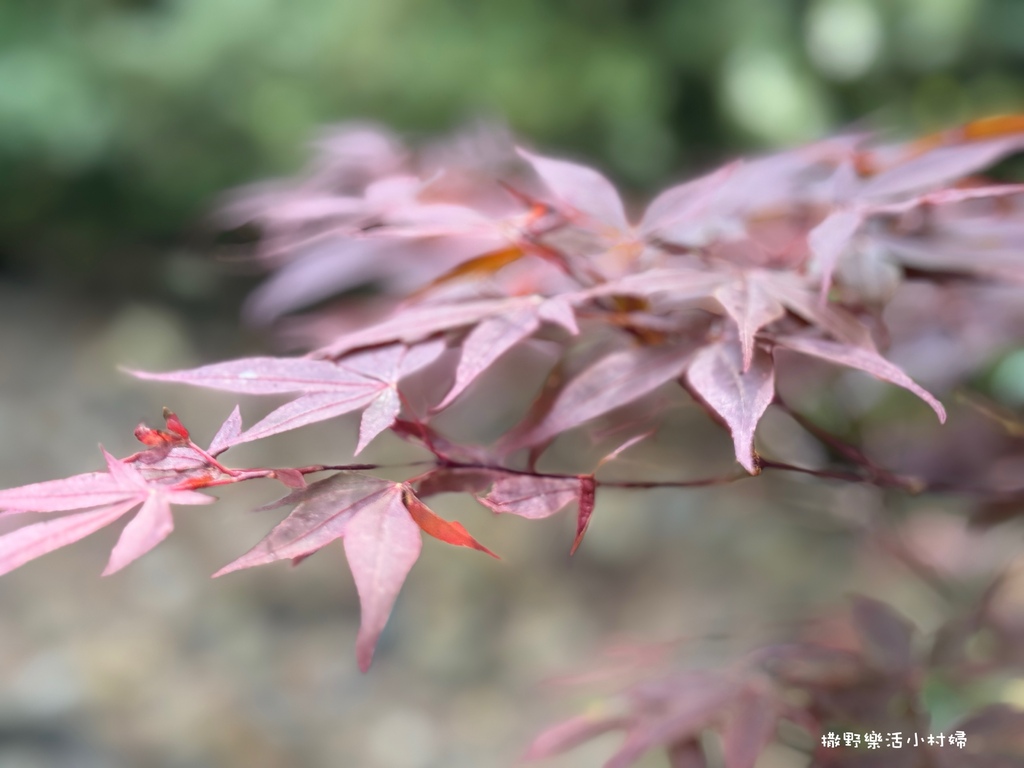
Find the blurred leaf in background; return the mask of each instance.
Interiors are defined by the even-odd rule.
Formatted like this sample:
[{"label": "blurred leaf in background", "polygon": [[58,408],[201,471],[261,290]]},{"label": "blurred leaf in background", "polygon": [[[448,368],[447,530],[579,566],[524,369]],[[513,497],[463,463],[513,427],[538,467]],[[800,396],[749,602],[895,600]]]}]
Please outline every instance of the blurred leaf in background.
[{"label": "blurred leaf in background", "polygon": [[202,265],[210,239],[200,224],[220,191],[237,184],[297,169],[318,126],[353,117],[377,119],[413,136],[437,134],[479,116],[506,120],[518,135],[542,148],[586,158],[636,190],[647,189],[736,153],[806,140],[863,119],[911,133],[934,129],[986,113],[1019,109],[1024,101],[1024,6],[1017,0],[697,0],[584,0],[499,2],[495,0],[378,0],[58,0],[0,6],[0,268],[22,279],[41,279],[87,289],[211,301],[218,288]]}]

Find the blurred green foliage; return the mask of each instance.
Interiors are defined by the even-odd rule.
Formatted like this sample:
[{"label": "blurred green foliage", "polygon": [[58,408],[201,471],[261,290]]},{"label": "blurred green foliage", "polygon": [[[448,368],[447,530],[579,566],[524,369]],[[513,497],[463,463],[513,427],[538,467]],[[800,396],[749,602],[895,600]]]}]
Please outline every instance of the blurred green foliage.
[{"label": "blurred green foliage", "polygon": [[802,141],[862,120],[905,131],[930,130],[987,113],[1020,110],[1024,104],[1024,2],[1009,0],[437,0],[60,0],[27,4],[11,0],[0,5],[0,265],[19,276],[49,279],[97,290],[169,291],[190,281],[167,278],[166,259],[206,243],[197,225],[219,191],[239,183],[298,169],[317,126],[353,117],[381,120],[412,136],[440,133],[479,116],[505,119],[518,134],[542,148],[591,160],[637,191],[742,151]]}]

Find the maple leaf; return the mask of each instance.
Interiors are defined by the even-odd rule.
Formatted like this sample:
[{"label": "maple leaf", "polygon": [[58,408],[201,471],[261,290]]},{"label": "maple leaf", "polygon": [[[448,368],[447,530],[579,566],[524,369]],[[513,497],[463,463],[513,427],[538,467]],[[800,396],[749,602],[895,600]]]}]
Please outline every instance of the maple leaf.
[{"label": "maple leaf", "polygon": [[766,287],[755,279],[750,279],[741,274],[738,279],[717,288],[713,294],[735,323],[742,350],[742,372],[747,372],[750,368],[753,358],[755,337],[761,329],[782,317],[785,313],[785,309],[780,301],[772,295]]},{"label": "maple leaf", "polygon": [[553,192],[558,200],[576,213],[589,217],[591,221],[620,230],[627,230],[629,226],[623,203],[614,185],[604,176],[592,168],[567,161],[544,157],[519,149],[519,154],[528,162],[548,188]]},{"label": "maple leaf", "polygon": [[714,211],[720,200],[728,190],[730,179],[743,168],[743,161],[737,161],[726,165],[704,176],[670,188],[660,193],[646,208],[637,228],[646,239],[661,238],[677,243],[691,242],[697,245],[706,234],[703,217]]},{"label": "maple leaf", "polygon": [[421,502],[409,485],[380,479],[355,472],[342,471],[295,491],[272,505],[296,504],[292,512],[248,552],[215,573],[217,577],[239,570],[286,559],[301,560],[340,538],[359,594],[361,609],[361,621],[356,645],[357,661],[364,672],[369,669],[378,639],[389,617],[399,592],[421,549],[421,531],[448,543],[471,548],[496,556],[470,536],[460,524],[440,518]]},{"label": "maple leaf", "polygon": [[773,740],[780,716],[777,699],[771,692],[755,686],[748,686],[737,698],[728,715],[722,734],[722,745],[724,764],[730,768],[754,768],[760,754]]},{"label": "maple leaf", "polygon": [[653,200],[635,227],[629,223],[622,200],[613,184],[598,171],[583,165],[538,155],[519,149],[520,156],[527,161],[553,195],[559,209],[575,224],[598,235],[603,253],[623,253],[633,257],[642,252],[645,243],[668,239],[677,243],[690,242],[700,244],[706,241],[707,227],[701,218],[713,210],[721,194],[740,163],[729,164],[705,176],[668,189]]},{"label": "maple leaf", "polygon": [[669,747],[699,735],[701,730],[733,704],[741,690],[737,684],[726,679],[692,672],[648,691],[641,684],[627,693],[636,703],[637,715],[627,730],[625,740],[619,750],[604,764],[604,768],[629,768],[645,753],[657,747]]},{"label": "maple leaf", "polygon": [[415,484],[415,491],[420,498],[445,493],[470,493],[474,495],[484,494],[496,480],[508,475],[498,470],[483,468],[441,467],[427,473],[419,478]]},{"label": "maple leaf", "polygon": [[733,338],[725,338],[698,351],[687,371],[687,379],[694,392],[716,413],[726,422],[732,434],[737,461],[751,474],[758,474],[760,470],[756,462],[753,446],[754,432],[757,424],[774,397],[774,369],[770,355],[758,349],[754,351],[750,366],[744,369],[740,342]]},{"label": "maple leaf", "polygon": [[594,509],[597,484],[593,475],[586,474],[573,477],[545,476],[522,474],[507,474],[494,477],[491,489],[485,496],[478,496],[478,500],[497,514],[512,514],[529,519],[542,519],[557,513],[573,502],[577,503],[577,522],[576,531],[570,554],[574,554],[581,544]]},{"label": "maple leaf", "polygon": [[871,177],[864,182],[856,194],[863,198],[883,198],[937,188],[989,166],[1004,156],[1024,149],[1024,132],[977,142],[969,142],[951,146],[941,146],[929,151],[918,154]]},{"label": "maple leaf", "polygon": [[247,394],[269,394],[300,393],[298,398],[275,410],[243,433],[221,436],[217,447],[222,448],[258,439],[363,409],[356,454],[360,452],[371,440],[394,423],[402,406],[397,389],[399,380],[431,364],[444,350],[443,343],[436,341],[409,347],[398,344],[351,355],[340,363],[304,358],[250,358],[209,365],[194,369],[164,373],[131,372],[139,378],[182,383]]},{"label": "maple leaf", "polygon": [[582,543],[585,534],[589,525],[596,501],[596,481],[593,475],[579,475],[580,487],[578,505],[578,512],[576,532],[570,551],[570,556],[576,552]]},{"label": "maple leaf", "polygon": [[946,421],[946,413],[944,407],[936,398],[917,384],[897,366],[887,360],[873,350],[850,346],[811,337],[791,336],[780,336],[775,339],[776,343],[790,350],[825,360],[836,364],[861,370],[885,381],[895,384],[912,392],[927,403],[935,412],[941,423]]},{"label": "maple leaf", "polygon": [[816,267],[821,276],[821,301],[824,302],[832,282],[833,274],[842,256],[850,244],[864,220],[864,212],[855,209],[841,208],[831,213],[808,234],[808,244],[816,261]]},{"label": "maple leaf", "polygon": [[598,716],[583,715],[570,718],[547,728],[534,739],[524,755],[523,760],[539,760],[560,754],[604,734],[614,730],[621,730],[629,726],[630,720],[622,716]]},{"label": "maple leaf", "polygon": [[236,405],[228,417],[219,428],[212,439],[207,453],[215,457],[224,451],[234,443],[242,435],[242,422],[239,405]]},{"label": "maple leaf", "polygon": [[503,449],[510,452],[526,446],[535,445],[644,396],[677,377],[687,368],[694,346],[690,341],[649,347],[633,347],[613,352],[602,358],[565,383],[554,399],[548,412],[535,424],[525,422],[502,438]]},{"label": "maple leaf", "polygon": [[707,271],[688,266],[678,266],[670,268],[654,268],[628,274],[594,287],[582,293],[583,297],[611,296],[618,295],[649,297],[664,296],[677,305],[711,296],[715,289],[729,280],[729,275],[716,271]]},{"label": "maple leaf", "polygon": [[96,472],[0,491],[0,507],[8,514],[31,512],[41,513],[89,509],[83,512],[28,525],[0,537],[0,574],[6,573],[38,557],[74,542],[112,523],[140,505],[139,511],[125,526],[102,575],[109,575],[121,569],[160,543],[173,530],[170,504],[209,504],[213,498],[191,490],[180,490],[147,480],[138,469],[104,452],[109,472]]},{"label": "maple leaf", "polygon": [[575,477],[548,477],[532,475],[509,474],[495,480],[489,493],[478,500],[497,514],[513,514],[529,519],[543,519],[556,513],[574,501],[578,500],[581,492],[580,481]]},{"label": "maple leaf", "polygon": [[551,305],[541,296],[532,295],[516,297],[463,302],[459,303],[422,305],[406,308],[380,323],[342,336],[332,343],[316,351],[318,357],[337,358],[355,349],[398,341],[408,343],[417,342],[439,333],[477,324],[490,318],[504,316],[522,309],[534,309],[539,316],[567,327],[571,327],[561,300],[556,298]]},{"label": "maple leaf", "polygon": [[567,301],[557,298],[542,302],[533,302],[483,320],[473,328],[461,345],[461,356],[452,388],[434,410],[443,409],[457,397],[482,373],[504,353],[537,331],[543,322],[556,323],[575,336],[578,332],[572,307]]}]

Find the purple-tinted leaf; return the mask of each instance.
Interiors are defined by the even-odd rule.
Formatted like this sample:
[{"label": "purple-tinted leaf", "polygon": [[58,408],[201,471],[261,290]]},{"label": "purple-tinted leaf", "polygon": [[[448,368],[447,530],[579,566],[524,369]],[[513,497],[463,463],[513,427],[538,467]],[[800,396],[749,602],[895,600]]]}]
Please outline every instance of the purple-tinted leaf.
[{"label": "purple-tinted leaf", "polygon": [[700,350],[695,356],[687,372],[687,380],[696,394],[727,423],[732,434],[737,461],[751,474],[759,474],[753,447],[754,430],[774,396],[774,371],[771,356],[759,349],[755,350],[749,370],[742,370],[742,353],[738,340],[729,338],[722,340]]},{"label": "purple-tinted leaf", "polygon": [[233,444],[242,433],[242,421],[239,406],[236,405],[232,412],[218,430],[211,442],[208,452],[213,456],[217,456]]},{"label": "purple-tinted leaf", "polygon": [[857,595],[852,601],[852,614],[853,622],[864,642],[866,654],[880,670],[893,675],[907,674],[912,665],[912,651],[913,625],[888,605],[877,600]]},{"label": "purple-tinted leaf", "polygon": [[510,433],[506,438],[506,448],[511,451],[524,447],[538,444],[614,409],[630,403],[680,375],[687,366],[692,349],[687,343],[648,347],[634,347],[611,353],[569,381],[556,397],[550,409],[538,423],[523,434]]},{"label": "purple-tinted leaf", "polygon": [[537,307],[537,315],[543,321],[560,326],[573,335],[577,335],[579,331],[572,302],[564,296],[555,296],[546,300]]},{"label": "purple-tinted leaf", "polygon": [[217,577],[242,569],[310,554],[342,536],[353,515],[362,508],[381,504],[394,484],[388,481],[351,472],[340,472],[322,480],[318,481],[290,494],[273,506],[299,502],[295,509],[262,540],[248,552],[213,575]]},{"label": "purple-tinted leaf", "polygon": [[628,768],[645,753],[654,748],[667,746],[694,737],[732,702],[738,692],[735,684],[723,680],[703,679],[698,682],[674,693],[670,701],[666,702],[666,712],[643,721],[630,730],[623,745],[606,764],[604,768]]},{"label": "purple-tinted leaf", "polygon": [[992,140],[942,147],[922,154],[881,173],[864,183],[859,195],[866,198],[888,197],[935,188],[961,178],[987,167],[1005,155],[1018,151],[1024,146],[1024,135],[1016,135]]},{"label": "purple-tinted leaf", "polygon": [[130,372],[141,379],[181,383],[234,392],[258,395],[303,392],[352,391],[363,392],[369,385],[364,375],[355,373],[347,368],[327,361],[302,358],[248,358],[204,366],[195,369],[162,373]]},{"label": "purple-tinted leaf", "polygon": [[353,455],[358,455],[373,439],[392,425],[399,414],[401,407],[401,402],[396,386],[389,386],[373,399],[362,414],[360,425],[358,443]]},{"label": "purple-tinted leaf", "polygon": [[782,303],[786,308],[812,325],[820,328],[835,338],[845,343],[874,350],[874,344],[869,331],[858,319],[845,310],[831,303],[823,303],[820,299],[820,294],[813,293],[797,275],[775,272],[759,271],[756,278],[762,287]]},{"label": "purple-tinted leaf", "polygon": [[395,256],[393,243],[376,240],[358,240],[346,239],[342,244],[331,240],[312,248],[296,260],[283,266],[253,292],[246,301],[243,312],[249,322],[260,324],[268,323],[285,314],[378,278],[387,272],[389,263]]},{"label": "purple-tinted leaf", "polygon": [[584,715],[571,718],[548,728],[536,737],[527,750],[523,758],[528,761],[542,759],[566,752],[605,733],[627,727],[629,722],[625,717],[595,717]]},{"label": "purple-tinted leaf", "polygon": [[455,304],[421,305],[400,310],[392,317],[376,325],[346,335],[316,352],[323,357],[336,357],[358,348],[397,341],[409,343],[424,339],[436,333],[475,324],[486,318],[510,312],[520,307],[541,302],[541,297],[528,296],[503,299],[490,299]]},{"label": "purple-tinted leaf", "polygon": [[553,515],[580,497],[580,480],[574,477],[546,477],[531,475],[503,475],[495,480],[489,494],[479,500],[495,512],[513,514],[530,519],[540,519]]},{"label": "purple-tinted leaf", "polygon": [[941,422],[945,422],[946,414],[942,404],[929,393],[918,385],[898,367],[871,350],[858,347],[854,347],[814,338],[789,336],[776,338],[777,343],[791,350],[841,365],[861,370],[878,378],[909,390],[927,403],[935,412]]},{"label": "purple-tinted leaf", "polygon": [[722,735],[722,747],[725,768],[754,768],[760,753],[773,741],[779,717],[775,698],[767,692],[748,688],[737,699],[726,722]]},{"label": "purple-tinted leaf", "polygon": [[469,333],[462,345],[462,352],[454,383],[451,389],[435,410],[444,409],[475,380],[481,373],[492,365],[494,361],[509,349],[534,333],[541,324],[534,307],[522,307],[511,312],[484,320]]},{"label": "purple-tinted leaf", "polygon": [[332,392],[328,393],[322,392],[302,396],[273,411],[235,440],[235,444],[257,440],[356,411],[372,403],[377,396],[378,386],[371,381],[372,389],[364,393],[347,396]]},{"label": "purple-tinted leaf", "polygon": [[924,205],[935,206],[950,205],[971,200],[1015,196],[1024,193],[1024,185],[1018,184],[1000,184],[1002,185],[960,187],[935,191],[895,203],[870,206],[869,211],[873,213],[902,213]]},{"label": "purple-tinted leaf", "polygon": [[[242,434],[225,434],[220,436],[216,447],[223,449],[230,446],[259,439],[369,407],[363,419],[358,451],[374,437],[393,423],[400,409],[400,401],[396,389],[399,380],[433,362],[444,350],[444,344],[437,340],[409,348],[397,344],[353,354],[336,363],[320,360],[298,359],[253,358],[166,374],[143,374],[143,378],[155,378],[254,394],[302,393],[300,397],[275,410]],[[237,431],[241,423],[229,421],[224,428]]]},{"label": "purple-tinted leaf", "polygon": [[25,526],[0,537],[0,576],[7,573],[36,558],[79,540],[115,521],[140,503],[137,499],[108,505],[101,508],[64,516]]},{"label": "purple-tinted leaf", "polygon": [[110,473],[100,472],[91,472],[62,479],[42,482],[0,491],[0,509],[16,512],[50,512],[71,510],[116,503],[126,499],[126,489]]},{"label": "purple-tinted leaf", "polygon": [[735,223],[739,218],[759,210],[788,207],[813,197],[812,188],[807,182],[809,176],[824,165],[832,165],[836,156],[848,155],[864,138],[857,136],[838,136],[814,144],[775,154],[751,159],[739,164],[713,196],[713,203],[701,218],[714,222]]},{"label": "purple-tinted leaf", "polygon": [[389,617],[395,601],[409,571],[419,556],[422,546],[421,531],[402,502],[402,485],[396,484],[381,493],[376,503],[362,507],[349,522],[344,532],[344,545],[347,559],[359,594],[361,609],[361,620],[356,647],[358,665],[364,673],[371,665],[377,641]]},{"label": "purple-tinted leaf", "polygon": [[593,475],[580,475],[579,480],[579,495],[576,534],[570,552],[570,556],[574,554],[581,544],[589,524],[595,504],[596,496],[596,482]]},{"label": "purple-tinted leaf", "polygon": [[287,487],[295,489],[304,489],[307,485],[304,475],[296,469],[286,468],[279,468],[274,470],[274,477]]},{"label": "purple-tinted leaf", "polygon": [[621,199],[615,187],[601,174],[590,168],[570,162],[538,156],[519,148],[519,154],[530,163],[545,184],[554,194],[559,201],[588,216],[598,223],[612,226],[620,230],[626,230],[629,226]]},{"label": "purple-tinted leaf", "polygon": [[435,340],[409,346],[402,344],[393,344],[346,355],[337,364],[349,370],[385,384],[390,384],[423,368],[436,360],[445,350],[444,342]]},{"label": "purple-tinted leaf", "polygon": [[753,355],[755,336],[762,328],[785,315],[785,310],[779,302],[755,280],[741,276],[736,280],[719,287],[715,291],[714,296],[736,324],[742,350],[742,369],[745,373],[750,367]]},{"label": "purple-tinted leaf", "polygon": [[453,467],[440,467],[421,477],[416,484],[415,491],[420,498],[445,493],[469,493],[475,495],[484,494],[498,478],[508,477],[505,473],[493,470],[484,469]]},{"label": "purple-tinted leaf", "polygon": [[828,216],[808,234],[808,244],[821,277],[821,301],[824,302],[830,289],[835,269],[863,221],[864,216],[862,212],[855,209],[843,208],[835,211]]},{"label": "purple-tinted leaf", "polygon": [[671,227],[694,221],[714,205],[715,194],[740,166],[742,162],[738,161],[722,167],[704,176],[668,189],[660,194],[648,205],[638,226],[639,231],[645,235],[660,235],[662,230],[669,230],[665,237],[679,243],[679,238],[671,235]]},{"label": "purple-tinted leaf", "polygon": [[677,268],[655,268],[632,274],[600,285],[583,293],[584,297],[615,295],[621,295],[649,297],[665,294],[672,303],[677,304],[707,297],[713,294],[714,290],[729,278],[720,272],[711,272],[690,268],[679,267]]},{"label": "purple-tinted leaf", "polygon": [[1021,257],[1020,245],[1009,244],[994,244],[981,239],[966,241],[949,237],[903,238],[882,235],[875,238],[875,242],[889,251],[897,262],[909,267],[923,270],[961,272],[1016,281],[1024,280],[1024,261]]}]

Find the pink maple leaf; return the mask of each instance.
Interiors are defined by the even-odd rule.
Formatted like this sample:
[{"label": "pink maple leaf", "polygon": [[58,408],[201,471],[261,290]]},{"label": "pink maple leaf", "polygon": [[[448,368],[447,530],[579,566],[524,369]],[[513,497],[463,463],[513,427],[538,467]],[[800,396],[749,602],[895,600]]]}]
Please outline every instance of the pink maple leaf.
[{"label": "pink maple leaf", "polygon": [[338,539],[343,539],[346,556],[360,597],[361,621],[356,646],[358,665],[364,671],[369,669],[378,639],[386,624],[400,590],[422,547],[421,531],[448,543],[473,548],[495,556],[471,537],[461,525],[440,518],[422,503],[407,484],[384,480],[353,472],[340,472],[292,493],[273,505],[297,503],[292,512],[248,552],[215,573],[215,578],[238,570],[282,560],[301,560]]},{"label": "pink maple leaf", "polygon": [[273,394],[298,393],[299,397],[275,410],[246,431],[235,434],[237,427],[231,426],[231,433],[219,436],[215,444],[218,449],[262,438],[363,409],[356,454],[374,438],[393,424],[402,408],[397,388],[400,380],[432,363],[445,350],[442,342],[431,342],[410,347],[396,344],[351,355],[341,363],[303,358],[249,358],[187,370],[162,373],[132,372],[143,379],[177,382],[247,394]]},{"label": "pink maple leaf", "polygon": [[146,479],[139,470],[103,451],[109,472],[96,472],[0,491],[0,507],[8,514],[31,512],[50,512],[89,509],[82,512],[28,525],[0,537],[0,574],[6,573],[38,557],[79,540],[115,521],[140,505],[141,509],[124,528],[103,573],[109,575],[121,569],[159,544],[173,529],[170,504],[196,505],[212,503],[213,498],[191,490],[181,490]]}]

